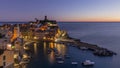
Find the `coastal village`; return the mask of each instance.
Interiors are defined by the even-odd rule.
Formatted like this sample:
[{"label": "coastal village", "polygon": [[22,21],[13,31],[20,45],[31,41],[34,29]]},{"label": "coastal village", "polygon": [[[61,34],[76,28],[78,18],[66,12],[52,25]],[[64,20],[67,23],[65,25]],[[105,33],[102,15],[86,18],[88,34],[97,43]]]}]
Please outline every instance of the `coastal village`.
[{"label": "coastal village", "polygon": [[28,43],[32,43],[35,42],[44,41],[58,43],[69,45],[70,44],[74,44],[74,47],[78,48],[82,50],[90,50],[92,51],[94,55],[101,56],[111,56],[116,55],[116,53],[109,50],[105,48],[100,47],[96,45],[83,42],[79,39],[77,39],[70,37],[69,36],[66,31],[60,29],[56,21],[54,20],[49,20],[48,21],[47,16],[45,16],[44,20],[37,20],[37,18],[35,22],[30,21],[32,22],[30,22],[21,24],[4,24],[0,26],[0,68],[15,68],[15,67],[25,63],[29,63],[26,61],[30,61],[27,59],[29,59],[32,57],[25,51],[29,48],[25,45]]}]

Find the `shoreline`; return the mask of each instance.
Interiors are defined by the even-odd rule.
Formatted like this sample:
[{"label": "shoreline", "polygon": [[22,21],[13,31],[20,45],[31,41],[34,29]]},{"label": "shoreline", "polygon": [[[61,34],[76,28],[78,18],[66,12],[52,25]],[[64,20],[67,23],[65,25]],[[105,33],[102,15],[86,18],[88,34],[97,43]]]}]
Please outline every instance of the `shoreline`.
[{"label": "shoreline", "polygon": [[74,46],[82,50],[87,50],[92,51],[94,55],[99,56],[111,56],[116,55],[118,54],[106,48],[100,47],[99,46],[94,44],[90,44],[86,42],[83,42],[79,39],[69,37],[67,38],[63,39],[67,41],[64,41],[62,39],[58,41],[60,42],[56,42],[58,43],[71,44],[76,45]]}]

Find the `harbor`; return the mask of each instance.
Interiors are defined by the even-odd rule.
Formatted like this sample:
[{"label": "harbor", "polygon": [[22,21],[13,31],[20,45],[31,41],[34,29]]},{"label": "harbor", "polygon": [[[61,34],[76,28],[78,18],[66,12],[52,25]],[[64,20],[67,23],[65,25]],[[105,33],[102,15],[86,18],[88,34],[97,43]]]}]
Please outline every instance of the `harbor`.
[{"label": "harbor", "polygon": [[[5,51],[4,52],[1,52],[1,56],[0,57],[3,58],[3,53],[6,57],[7,55],[5,53],[7,50],[12,52],[12,58],[10,62],[8,63],[14,62],[14,63],[10,65],[16,68],[23,68],[27,66],[27,64],[29,65],[32,58],[33,57],[35,57],[31,54],[34,53],[32,52],[37,53],[37,48],[36,47],[39,47],[38,45],[43,45],[43,46],[39,46],[45,48],[47,49],[43,49],[46,54],[47,51],[47,55],[51,54],[50,56],[51,58],[55,57],[58,64],[62,64],[65,63],[65,57],[70,59],[72,57],[64,51],[66,51],[66,47],[72,47],[80,50],[84,50],[90,52],[88,51],[92,51],[94,55],[101,56],[111,56],[116,55],[116,53],[105,48],[101,47],[100,47],[97,45],[87,43],[83,42],[79,39],[74,38],[70,37],[66,30],[62,30],[60,29],[56,21],[54,20],[49,20],[48,21],[47,16],[45,16],[44,20],[38,20],[37,18],[35,22],[31,22],[23,24],[4,24],[4,25],[0,27],[1,33],[3,35],[1,41],[3,42],[4,40],[4,45],[1,45],[0,48]],[[77,65],[82,63],[83,62],[77,63],[79,62],[75,60],[71,60],[70,63],[72,65]],[[1,62],[1,67],[5,67],[7,60],[4,65],[4,62]],[[34,48],[36,48],[36,49],[31,49]],[[62,50],[63,47],[63,51],[60,50]],[[5,59],[8,60],[10,59]],[[62,44],[62,48],[61,47]],[[52,60],[51,61],[52,63]]]}]

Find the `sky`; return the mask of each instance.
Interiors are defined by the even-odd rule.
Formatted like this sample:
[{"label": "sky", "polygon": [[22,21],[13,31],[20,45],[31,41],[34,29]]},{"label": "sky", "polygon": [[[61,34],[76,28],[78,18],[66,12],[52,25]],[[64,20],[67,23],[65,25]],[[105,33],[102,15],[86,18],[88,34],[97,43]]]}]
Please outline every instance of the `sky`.
[{"label": "sky", "polygon": [[46,14],[50,20],[51,19],[59,21],[120,21],[120,0],[0,0],[0,21],[32,21],[35,19],[33,18],[43,19]]}]

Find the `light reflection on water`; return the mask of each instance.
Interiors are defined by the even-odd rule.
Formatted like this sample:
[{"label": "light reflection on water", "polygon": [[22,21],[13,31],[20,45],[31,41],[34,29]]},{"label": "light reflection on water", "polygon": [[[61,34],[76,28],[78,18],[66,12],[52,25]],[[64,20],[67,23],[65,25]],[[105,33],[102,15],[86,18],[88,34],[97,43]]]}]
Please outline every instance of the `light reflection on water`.
[{"label": "light reflection on water", "polygon": [[[51,42],[42,42],[40,43],[33,43],[33,47],[32,45],[30,48],[32,51],[32,57],[29,64],[28,63],[27,68],[34,68],[32,67],[37,68],[37,67],[44,68],[48,68],[54,66],[56,67],[58,61],[57,58],[58,57],[61,56],[62,58],[63,59],[64,59],[64,55],[66,55],[67,51],[68,50],[66,45],[64,44],[55,43]],[[57,57],[56,55],[55,49],[56,51],[57,49]],[[50,52],[47,50],[52,50]]]},{"label": "light reflection on water", "polygon": [[[66,53],[66,46],[62,44],[50,42],[49,44],[49,48],[53,49],[57,49],[58,50],[58,54],[62,55],[63,57]],[[48,59],[51,64],[53,64],[55,61],[55,54],[53,50],[48,56]],[[44,46],[45,46],[45,45],[44,44]],[[45,51],[46,51],[46,50],[45,49]]]},{"label": "light reflection on water", "polygon": [[[46,45],[44,49],[45,50],[41,50],[42,48],[37,45],[36,47],[37,51],[37,55],[36,55],[37,57],[33,57],[30,62],[26,68],[88,68],[88,67],[84,67],[79,64],[78,67],[71,67],[73,66],[69,64],[70,60],[78,60],[79,62],[80,63],[85,60],[88,59],[95,61],[95,63],[96,63],[94,67],[89,67],[90,68],[116,68],[120,67],[120,58],[119,60],[120,54],[120,45],[119,47],[120,41],[119,42],[120,38],[120,23],[57,23],[60,25],[61,29],[67,30],[67,31],[69,35],[70,36],[76,38],[81,39],[81,41],[87,42],[89,43],[96,44],[103,47],[107,48],[115,52],[117,52],[117,55],[112,57],[101,57],[95,56],[88,51],[87,52],[85,51],[81,51],[77,49],[72,47],[66,48],[66,47],[65,45],[65,50],[63,49],[64,51],[67,50],[69,55],[70,55],[71,58],[68,60],[67,58],[67,61],[65,60],[66,61],[65,64],[60,64],[62,65],[56,64],[54,64],[53,67],[48,64],[47,62],[51,63],[50,60],[46,61],[44,57],[45,55],[46,55],[47,59],[51,57],[49,55],[51,55],[55,54],[53,53],[52,52],[48,55],[47,52],[48,47],[49,49],[48,45],[49,46],[48,42],[44,42]],[[64,53],[65,52],[61,52],[58,46],[60,44],[55,44],[54,42],[54,46],[59,49],[59,50],[63,55]],[[41,55],[41,53],[44,53],[44,55]],[[53,56],[54,57],[50,59],[56,58],[55,57]],[[44,45],[39,44],[42,46]],[[33,45],[33,47],[32,50],[34,47]],[[39,57],[42,56],[43,56],[43,57]],[[42,61],[44,60],[45,62]],[[62,45],[61,43],[60,45]],[[32,55],[34,56],[34,54]],[[54,59],[53,61],[55,61]],[[71,27],[73,28],[70,28]]]},{"label": "light reflection on water", "polygon": [[33,44],[34,48],[34,52],[36,56],[37,54],[37,43],[35,43]]},{"label": "light reflection on water", "polygon": [[44,56],[46,53],[46,49],[47,43],[45,42],[43,43],[44,49]]},{"label": "light reflection on water", "polygon": [[48,55],[48,59],[51,64],[54,64],[55,60],[54,56],[54,52],[53,51]]},{"label": "light reflection on water", "polygon": [[[49,42],[43,42],[42,44],[34,43],[33,44],[33,52],[34,52],[33,56],[36,56],[33,58],[39,57],[37,56],[41,53],[42,54],[43,52],[43,55],[41,56],[44,56],[47,60],[48,58],[48,60],[50,64],[54,64],[56,62],[55,51],[54,53],[53,49],[57,49],[59,55],[64,56],[65,55],[67,51],[67,47],[63,44],[55,43],[51,42],[47,43]],[[51,49],[51,51],[48,55],[48,49]],[[39,59],[41,59],[40,57]],[[31,49],[32,49],[32,48],[31,47]]]}]

